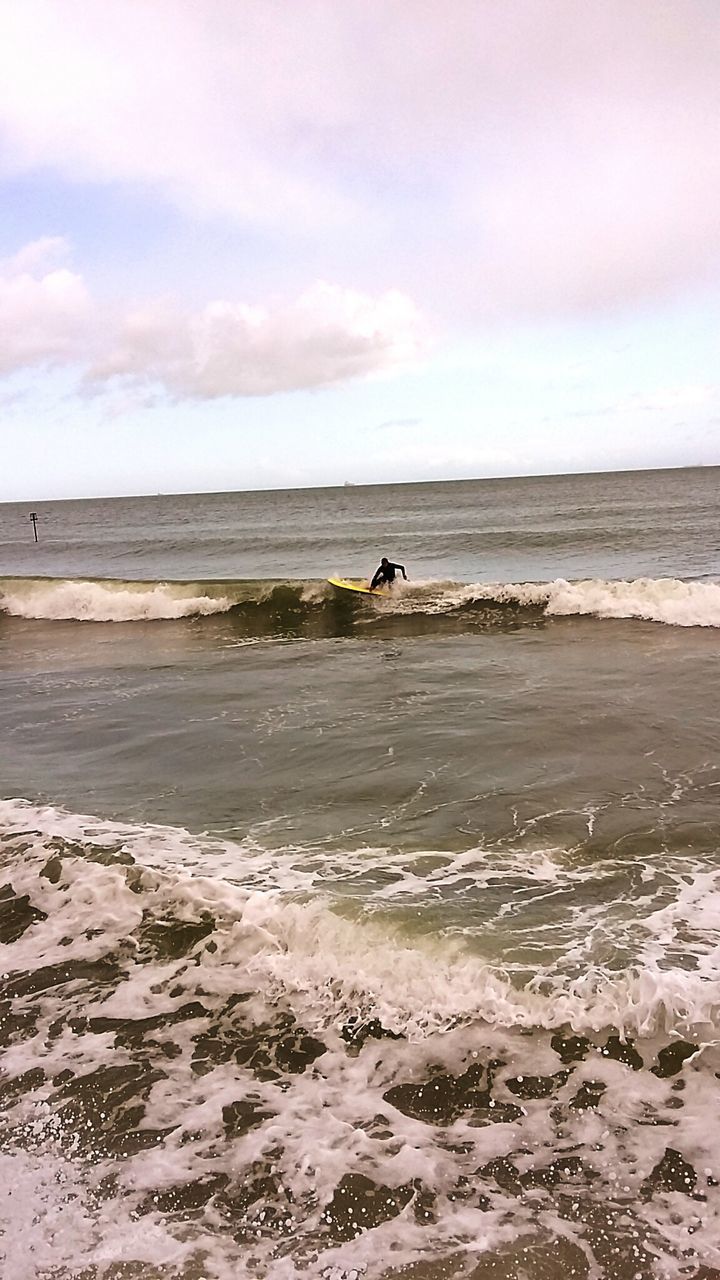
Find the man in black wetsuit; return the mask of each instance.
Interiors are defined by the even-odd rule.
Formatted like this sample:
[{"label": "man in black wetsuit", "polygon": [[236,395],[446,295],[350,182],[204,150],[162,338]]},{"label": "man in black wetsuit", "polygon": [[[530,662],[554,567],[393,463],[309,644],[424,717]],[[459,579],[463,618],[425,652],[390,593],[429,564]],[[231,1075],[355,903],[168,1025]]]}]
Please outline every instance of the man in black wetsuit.
[{"label": "man in black wetsuit", "polygon": [[379,566],[374,575],[370,584],[370,590],[374,590],[377,586],[394,583],[396,572],[400,571],[404,580],[408,580],[404,566],[390,562],[387,557],[383,557]]}]

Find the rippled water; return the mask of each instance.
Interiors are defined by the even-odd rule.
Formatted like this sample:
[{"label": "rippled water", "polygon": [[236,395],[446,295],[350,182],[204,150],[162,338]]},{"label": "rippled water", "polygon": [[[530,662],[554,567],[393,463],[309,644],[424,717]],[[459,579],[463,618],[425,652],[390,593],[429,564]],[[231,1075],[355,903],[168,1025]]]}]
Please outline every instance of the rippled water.
[{"label": "rippled water", "polygon": [[[1,1255],[7,1280],[307,1278],[689,1277],[708,1280],[720,1265],[717,1098],[720,949],[720,853],[717,675],[720,640],[717,472],[690,472],[56,504],[40,510],[40,544],[28,544],[24,509],[0,507],[0,724],[4,746],[0,814]],[[327,573],[371,573],[381,552],[406,563],[411,581],[389,600],[357,599],[327,586]]]}]

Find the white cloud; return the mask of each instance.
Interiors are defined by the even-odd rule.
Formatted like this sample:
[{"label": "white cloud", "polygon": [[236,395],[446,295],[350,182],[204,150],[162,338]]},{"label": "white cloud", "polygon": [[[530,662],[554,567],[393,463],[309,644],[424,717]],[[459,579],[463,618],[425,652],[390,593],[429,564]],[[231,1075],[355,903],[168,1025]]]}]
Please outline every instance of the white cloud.
[{"label": "white cloud", "polygon": [[130,6],[126,0],[20,0],[0,6],[0,120],[5,174],[51,169],[72,182],[138,183],[189,211],[227,215],[243,224],[318,241],[331,234],[375,282],[385,272],[416,297],[425,295],[455,311],[610,304],[667,290],[719,271],[720,250],[720,11],[715,0],[603,0],[590,5],[568,0],[454,0],[450,8],[429,0],[306,0],[302,2],[161,0]]},{"label": "white cloud", "polygon": [[65,363],[82,365],[88,385],[158,386],[178,398],[210,399],[225,396],[259,396],[304,388],[322,387],[394,368],[415,360],[420,349],[423,327],[420,315],[410,299],[394,290],[373,297],[326,283],[316,283],[296,299],[263,307],[225,300],[212,301],[196,313],[151,302],[124,315],[95,303],[81,277],[64,268],[36,275],[27,268],[34,264],[41,269],[48,256],[65,247],[61,241],[50,237],[27,246],[0,266],[0,375],[34,365]]},{"label": "white cloud", "polygon": [[292,302],[266,308],[216,300],[195,314],[156,308],[138,310],[124,319],[115,346],[89,370],[89,381],[107,381],[116,377],[132,381],[157,381],[175,396],[209,399],[227,395],[254,396],[303,388],[322,387],[402,365],[417,358],[422,321],[410,299],[392,290],[375,298],[325,283],[317,283]]},{"label": "white cloud", "polygon": [[345,201],[308,176],[300,154],[293,163],[292,151],[303,151],[303,142],[290,136],[298,124],[295,107],[313,78],[298,77],[295,37],[305,46],[312,18],[287,11],[286,19],[254,1],[220,0],[211,15],[191,0],[158,0],[154,3],[128,6],[125,0],[70,0],[60,7],[52,0],[24,0],[0,7],[0,123],[4,140],[3,168],[12,174],[47,167],[73,181],[145,183],[186,208],[231,214],[244,219],[282,223],[288,216],[309,225],[334,220]]},{"label": "white cloud", "polygon": [[0,261],[0,274],[15,276],[27,273],[32,274],[36,273],[40,268],[48,266],[60,259],[66,258],[70,251],[70,247],[66,238],[59,236],[44,236],[27,244],[9,258]]},{"label": "white cloud", "polygon": [[53,238],[46,238],[29,245],[12,259],[0,264],[0,376],[31,365],[73,362],[80,357],[92,327],[95,308],[81,277],[64,268],[55,269],[40,275],[32,273],[31,266],[41,267],[48,256],[57,250],[61,243]]}]

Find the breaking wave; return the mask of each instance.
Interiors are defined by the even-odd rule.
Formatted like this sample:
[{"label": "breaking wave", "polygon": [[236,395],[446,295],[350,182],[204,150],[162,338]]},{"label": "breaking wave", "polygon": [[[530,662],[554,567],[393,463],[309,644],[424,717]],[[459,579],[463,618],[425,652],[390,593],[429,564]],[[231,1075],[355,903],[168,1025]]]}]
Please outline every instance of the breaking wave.
[{"label": "breaking wave", "polygon": [[[282,989],[317,1032],[349,1015],[381,1016],[384,1025],[414,1039],[477,1020],[503,1027],[552,1029],[567,1025],[584,1034],[610,1027],[625,1034],[681,1033],[713,1026],[720,1015],[720,956],[716,944],[720,913],[720,872],[685,859],[680,866],[665,857],[645,864],[644,877],[650,887],[670,878],[674,888],[647,889],[642,909],[630,918],[631,933],[619,918],[608,925],[630,962],[625,968],[608,967],[592,956],[591,919],[577,917],[558,957],[538,968],[543,926],[533,938],[534,963],[510,965],[446,934],[435,940],[410,928],[406,914],[395,917],[391,906],[414,902],[418,883],[427,891],[456,877],[488,887],[501,876],[510,898],[520,884],[526,897],[534,880],[541,901],[551,885],[566,894],[591,879],[619,873],[614,864],[585,870],[542,856],[504,852],[500,862],[488,848],[446,857],[448,865],[419,881],[414,867],[432,854],[393,855],[386,849],[349,851],[343,856],[347,878],[377,862],[390,884],[371,893],[372,907],[357,918],[302,846],[270,850],[253,843],[194,836],[183,829],[108,822],[14,800],[0,800],[0,848],[14,861],[13,894],[27,894],[34,942],[26,958],[32,965],[61,963],[67,956],[68,936],[76,938],[70,950],[92,960],[144,927],[150,917],[195,923],[211,921],[212,946],[203,949],[202,963],[214,971],[230,965],[273,999]],[[694,968],[674,967],[674,943],[679,934]],[[96,912],[105,917],[105,939],[97,931]],[[53,887],[73,868],[65,892]],[[45,912],[53,906],[42,926],[34,908]]]},{"label": "breaking wave", "polygon": [[[1,912],[5,942],[0,997],[5,1053],[5,1146],[0,1171],[21,1197],[0,1194],[0,1259],[7,1277],[149,1275],[166,1280],[214,1280],[389,1279],[388,1262],[434,1264],[439,1276],[481,1260],[490,1274],[617,1275],[619,1257],[645,1276],[696,1275],[719,1262],[716,1108],[717,870],[678,875],[661,911],[645,901],[642,931],[666,942],[703,908],[702,971],[645,965],[615,972],[536,976],[523,984],[447,940],[407,937],[368,917],[353,920],[309,889],[302,850],[274,852],[168,828],[103,822],[17,801],[0,802]],[[559,872],[546,858],[537,869],[543,881]]]},{"label": "breaking wave", "polygon": [[274,580],[129,581],[108,579],[5,578],[0,579],[0,612],[25,619],[118,622],[173,620],[235,612],[270,624],[282,630],[283,618],[339,617],[364,622],[386,617],[453,618],[468,621],[513,615],[519,618],[591,616],[603,619],[633,619],[684,627],[720,627],[720,583],[674,579],[588,580],[515,583],[466,583],[427,581],[398,585],[392,598],[356,596],[333,587],[323,580]]},{"label": "breaking wave", "polygon": [[0,610],[12,616],[33,619],[114,622],[165,620],[224,612],[232,606],[231,598],[211,592],[212,583],[205,590],[198,584],[182,583],[91,580],[3,579],[0,583]]}]

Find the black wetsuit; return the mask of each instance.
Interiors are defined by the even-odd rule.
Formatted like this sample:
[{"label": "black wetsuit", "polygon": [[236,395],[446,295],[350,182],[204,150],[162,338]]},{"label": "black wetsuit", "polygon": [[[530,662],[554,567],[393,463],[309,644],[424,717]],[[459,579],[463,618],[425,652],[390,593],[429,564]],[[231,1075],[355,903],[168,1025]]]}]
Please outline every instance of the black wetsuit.
[{"label": "black wetsuit", "polygon": [[395,581],[395,577],[397,570],[401,572],[404,579],[408,578],[407,577],[404,566],[397,564],[388,561],[386,564],[381,564],[376,571],[370,585],[371,590],[381,584],[390,584]]}]

